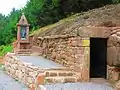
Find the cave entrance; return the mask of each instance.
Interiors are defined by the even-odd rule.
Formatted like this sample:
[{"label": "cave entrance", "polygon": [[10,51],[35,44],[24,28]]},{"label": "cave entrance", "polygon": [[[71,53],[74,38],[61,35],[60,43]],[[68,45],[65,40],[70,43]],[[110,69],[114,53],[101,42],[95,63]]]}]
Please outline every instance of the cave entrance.
[{"label": "cave entrance", "polygon": [[107,64],[107,38],[90,38],[90,78],[106,78]]}]

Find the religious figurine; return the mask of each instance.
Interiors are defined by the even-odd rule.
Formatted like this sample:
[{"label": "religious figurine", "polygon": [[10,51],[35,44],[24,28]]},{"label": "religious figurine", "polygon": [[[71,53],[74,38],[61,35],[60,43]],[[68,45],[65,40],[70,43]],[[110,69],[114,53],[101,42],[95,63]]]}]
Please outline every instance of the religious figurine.
[{"label": "religious figurine", "polygon": [[21,39],[22,40],[26,40],[26,28],[25,27],[21,27],[20,33]]}]

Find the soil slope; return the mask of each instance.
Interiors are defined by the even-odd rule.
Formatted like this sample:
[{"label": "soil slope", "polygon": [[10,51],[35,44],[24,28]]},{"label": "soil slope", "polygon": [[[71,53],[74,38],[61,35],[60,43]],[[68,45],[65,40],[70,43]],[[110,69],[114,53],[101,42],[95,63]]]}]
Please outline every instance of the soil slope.
[{"label": "soil slope", "polygon": [[36,37],[42,36],[46,36],[61,35],[65,35],[67,34],[72,35],[76,34],[76,33],[79,27],[80,28],[82,26],[104,26],[109,27],[116,26],[120,26],[120,4],[115,4],[117,5],[109,5],[99,8],[88,11],[89,12],[84,12],[73,15],[65,19],[61,20],[58,22],[54,24],[41,28],[38,30],[34,31],[31,35],[32,36],[38,36]]}]

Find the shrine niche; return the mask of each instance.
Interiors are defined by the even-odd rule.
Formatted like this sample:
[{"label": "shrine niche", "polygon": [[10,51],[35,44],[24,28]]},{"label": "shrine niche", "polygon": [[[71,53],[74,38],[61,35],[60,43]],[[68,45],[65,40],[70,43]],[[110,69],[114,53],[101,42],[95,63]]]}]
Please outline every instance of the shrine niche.
[{"label": "shrine niche", "polygon": [[20,36],[21,40],[26,40],[26,27],[25,26],[21,26],[20,29]]},{"label": "shrine niche", "polygon": [[19,53],[23,53],[27,51],[30,51],[30,47],[29,36],[29,28],[30,24],[28,24],[28,22],[23,12],[22,15],[18,23],[17,24],[18,31],[17,32],[17,41],[15,42],[14,43],[15,48],[14,46],[14,52],[18,54]]}]

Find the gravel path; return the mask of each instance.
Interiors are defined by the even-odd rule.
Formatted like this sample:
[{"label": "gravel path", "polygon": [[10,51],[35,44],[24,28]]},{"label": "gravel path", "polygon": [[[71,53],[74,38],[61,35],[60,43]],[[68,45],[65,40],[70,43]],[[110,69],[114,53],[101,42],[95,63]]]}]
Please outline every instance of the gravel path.
[{"label": "gravel path", "polygon": [[63,66],[61,65],[56,63],[50,60],[44,58],[40,56],[18,56],[18,58],[21,58],[19,59],[27,63],[30,63],[41,68],[46,69],[55,68],[59,68]]},{"label": "gravel path", "polygon": [[45,90],[115,90],[113,88],[108,85],[104,84],[100,84],[90,83],[67,83],[65,84],[59,84],[49,85],[45,85],[43,86],[47,89]]},{"label": "gravel path", "polygon": [[0,90],[28,90],[28,88],[24,85],[16,81],[12,78],[6,74],[1,70],[0,71]]}]

